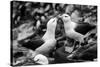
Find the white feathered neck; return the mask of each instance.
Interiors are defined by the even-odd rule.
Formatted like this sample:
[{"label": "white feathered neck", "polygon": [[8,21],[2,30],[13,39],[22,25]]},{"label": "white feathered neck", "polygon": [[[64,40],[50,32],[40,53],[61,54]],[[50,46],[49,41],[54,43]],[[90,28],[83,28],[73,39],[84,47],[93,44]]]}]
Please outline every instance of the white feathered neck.
[{"label": "white feathered neck", "polygon": [[76,23],[71,21],[66,21],[68,22],[64,22],[64,25],[65,31],[73,30],[77,25]]},{"label": "white feathered neck", "polygon": [[55,31],[57,23],[58,22],[48,22],[47,24],[47,28],[46,32],[42,38],[43,39],[47,40],[50,39],[55,39]]}]

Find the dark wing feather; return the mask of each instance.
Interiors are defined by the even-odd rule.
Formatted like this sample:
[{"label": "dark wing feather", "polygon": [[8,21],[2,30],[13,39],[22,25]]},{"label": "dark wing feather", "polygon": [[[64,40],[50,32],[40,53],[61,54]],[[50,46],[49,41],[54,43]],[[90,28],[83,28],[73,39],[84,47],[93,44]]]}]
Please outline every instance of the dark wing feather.
[{"label": "dark wing feather", "polygon": [[75,29],[74,28],[75,31],[84,35],[88,32],[96,27],[97,26],[87,23],[81,23],[77,24],[77,25]]},{"label": "dark wing feather", "polygon": [[35,39],[37,40],[32,40],[22,44],[23,47],[34,50],[43,44],[45,42],[41,39]]}]

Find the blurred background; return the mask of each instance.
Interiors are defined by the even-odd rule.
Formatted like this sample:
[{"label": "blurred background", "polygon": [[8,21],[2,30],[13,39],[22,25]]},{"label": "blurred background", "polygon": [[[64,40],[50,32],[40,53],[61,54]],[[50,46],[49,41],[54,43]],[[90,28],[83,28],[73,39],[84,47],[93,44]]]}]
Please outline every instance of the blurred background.
[{"label": "blurred background", "polygon": [[90,23],[91,21],[91,23],[95,23],[96,25],[97,19],[97,6],[87,5],[80,5],[76,4],[78,5],[72,4],[66,4],[52,3],[32,2],[16,1],[12,1],[11,4],[11,17],[12,25],[12,29],[17,27],[22,24],[26,22],[24,21],[29,21],[34,23],[35,25],[37,21],[40,20],[41,24],[45,24],[47,20],[54,16],[60,13],[69,13],[71,16],[73,21],[76,22],[82,21]]},{"label": "blurred background", "polygon": [[[72,21],[76,22],[77,23],[83,23],[83,22],[94,24],[96,25],[97,23],[97,6],[87,5],[80,5],[76,4],[78,5],[72,4],[66,4],[52,3],[32,2],[16,1],[12,1],[11,4],[11,30],[16,28],[23,24],[24,23],[31,23],[35,26],[33,27],[36,27],[36,25],[40,26],[42,30],[41,29],[41,34],[43,34],[42,31],[44,29],[46,28],[46,24],[49,19],[59,14],[66,13],[68,13],[71,17]],[[58,27],[59,29],[59,24]]]}]

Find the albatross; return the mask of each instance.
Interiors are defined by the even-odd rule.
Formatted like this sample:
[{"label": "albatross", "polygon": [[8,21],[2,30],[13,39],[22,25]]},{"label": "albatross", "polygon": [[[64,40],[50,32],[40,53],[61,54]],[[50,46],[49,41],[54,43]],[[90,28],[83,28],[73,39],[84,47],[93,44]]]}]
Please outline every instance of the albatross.
[{"label": "albatross", "polygon": [[[57,18],[55,17],[53,18],[51,18],[47,23],[47,29],[45,33],[42,38],[34,40],[31,40],[27,42],[23,43],[22,42],[22,46],[27,48],[33,50],[33,54],[35,55],[40,54],[42,54],[46,56],[50,53],[49,52],[53,51],[51,50],[54,49],[55,45],[56,45],[55,32],[56,27],[57,23]],[[33,55],[32,54],[32,56],[33,56]]]},{"label": "albatross", "polygon": [[55,17],[56,18],[52,18],[48,21],[47,25],[47,29],[45,34],[44,34],[42,38],[44,41],[44,43],[39,47],[35,49],[35,51],[41,54],[48,55],[50,51],[51,52],[53,48],[54,50],[54,48],[56,44],[55,33],[57,22],[57,18]]},{"label": "albatross", "polygon": [[78,41],[81,45],[81,43],[84,43],[84,38],[89,35],[88,32],[97,27],[95,26],[97,25],[93,25],[88,23],[77,23],[72,21],[70,16],[67,14],[61,14],[63,15],[59,15],[58,18],[62,19],[63,23],[64,23],[64,27],[66,36],[70,38],[76,40],[74,41]]}]

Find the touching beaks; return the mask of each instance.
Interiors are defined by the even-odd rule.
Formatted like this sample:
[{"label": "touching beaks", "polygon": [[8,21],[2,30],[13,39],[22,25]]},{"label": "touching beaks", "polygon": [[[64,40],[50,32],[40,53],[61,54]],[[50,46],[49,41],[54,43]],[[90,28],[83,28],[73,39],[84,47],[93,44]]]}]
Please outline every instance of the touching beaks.
[{"label": "touching beaks", "polygon": [[62,15],[60,14],[56,17],[58,18],[62,18]]}]

